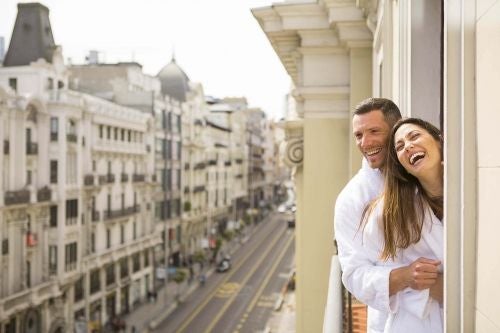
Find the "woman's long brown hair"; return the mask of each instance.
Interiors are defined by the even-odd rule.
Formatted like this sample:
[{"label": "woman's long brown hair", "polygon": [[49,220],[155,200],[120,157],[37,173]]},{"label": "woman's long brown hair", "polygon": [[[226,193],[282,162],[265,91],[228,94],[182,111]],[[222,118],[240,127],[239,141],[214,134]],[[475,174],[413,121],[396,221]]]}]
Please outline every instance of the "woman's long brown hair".
[{"label": "woman's long brown hair", "polygon": [[[425,213],[425,209],[431,208],[435,215],[441,220],[443,216],[443,201],[442,197],[430,197],[425,191],[417,178],[407,172],[398,160],[395,148],[395,132],[404,124],[414,124],[426,131],[439,143],[442,152],[443,143],[440,131],[433,125],[423,120],[416,118],[408,118],[398,121],[392,129],[389,137],[387,150],[388,154],[384,172],[385,178],[383,197],[383,204],[382,223],[384,238],[384,246],[381,256],[382,260],[394,259],[398,249],[404,249],[420,240]],[[372,212],[376,201],[368,209],[363,219],[366,220],[368,215]]]}]

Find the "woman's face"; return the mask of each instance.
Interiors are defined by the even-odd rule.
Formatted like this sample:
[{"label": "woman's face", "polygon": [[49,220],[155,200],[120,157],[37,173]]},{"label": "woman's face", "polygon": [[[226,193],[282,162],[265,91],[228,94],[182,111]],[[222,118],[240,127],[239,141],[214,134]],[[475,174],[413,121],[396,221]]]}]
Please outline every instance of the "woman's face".
[{"label": "woman's face", "polygon": [[396,153],[399,161],[406,171],[418,179],[424,178],[427,176],[434,176],[436,171],[441,167],[441,150],[440,143],[433,138],[426,130],[417,125],[408,123],[400,126],[396,132],[394,140]]}]

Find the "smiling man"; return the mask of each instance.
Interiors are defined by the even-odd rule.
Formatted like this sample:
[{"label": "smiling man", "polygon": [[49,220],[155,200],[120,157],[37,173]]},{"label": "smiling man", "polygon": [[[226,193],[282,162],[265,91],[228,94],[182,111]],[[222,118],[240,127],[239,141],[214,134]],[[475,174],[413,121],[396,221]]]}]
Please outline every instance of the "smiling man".
[{"label": "smiling man", "polygon": [[393,126],[401,117],[399,109],[391,100],[383,98],[370,98],[363,101],[356,107],[352,121],[353,133],[358,147],[364,158],[362,167],[346,186],[338,196],[335,207],[334,225],[338,251],[338,256],[342,271],[342,280],[346,288],[358,299],[368,305],[368,317],[367,328],[369,333],[378,333],[383,332],[387,317],[387,312],[381,309],[389,309],[390,296],[408,287],[418,290],[429,287],[421,283],[422,277],[427,272],[437,270],[437,262],[428,259],[420,258],[409,266],[394,269],[394,267],[378,266],[366,256],[363,247],[363,239],[358,234],[362,217],[366,206],[382,193],[384,179],[383,174],[387,153],[387,144],[390,132]]}]

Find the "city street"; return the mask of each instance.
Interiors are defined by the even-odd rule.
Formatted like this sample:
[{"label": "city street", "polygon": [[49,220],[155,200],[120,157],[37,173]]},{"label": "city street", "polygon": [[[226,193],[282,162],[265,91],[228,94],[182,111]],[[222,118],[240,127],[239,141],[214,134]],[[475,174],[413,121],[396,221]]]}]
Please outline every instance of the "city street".
[{"label": "city street", "polygon": [[250,332],[263,331],[283,287],[286,282],[293,265],[294,247],[294,234],[293,229],[288,229],[281,215],[275,215],[258,226],[254,235],[238,249],[232,257],[232,268],[225,273],[214,273],[207,281],[204,287],[200,288],[190,296],[163,322],[158,326],[156,332]]}]

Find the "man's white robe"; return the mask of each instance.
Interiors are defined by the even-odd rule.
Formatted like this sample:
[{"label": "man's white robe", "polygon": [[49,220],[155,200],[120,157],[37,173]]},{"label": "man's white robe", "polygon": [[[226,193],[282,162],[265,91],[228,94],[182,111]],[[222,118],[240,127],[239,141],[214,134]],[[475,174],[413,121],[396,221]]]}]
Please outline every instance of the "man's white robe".
[{"label": "man's white robe", "polygon": [[342,271],[342,280],[346,288],[358,299],[368,305],[367,333],[379,333],[383,332],[387,317],[387,312],[374,309],[368,302],[361,297],[364,293],[363,277],[366,273],[374,283],[386,286],[386,290],[374,289],[373,292],[382,294],[373,294],[373,298],[381,298],[388,297],[388,285],[390,269],[375,266],[364,253],[365,250],[361,242],[361,237],[356,237],[364,209],[369,203],[381,194],[383,187],[383,176],[379,170],[371,168],[363,158],[363,166],[344,188],[339,195],[336,202],[334,219],[335,237],[338,248],[338,257]]},{"label": "man's white robe", "polygon": [[[381,284],[374,270],[363,276],[363,288],[362,293],[357,295],[364,302],[378,309],[390,313],[383,332],[426,333],[443,333],[443,311],[438,302],[429,296],[429,289],[419,291],[407,288],[390,297],[387,292],[387,286]],[[374,209],[362,231],[356,237],[361,239],[365,254],[368,258],[371,265],[375,265],[383,270],[409,265],[421,257],[443,261],[443,226],[441,221],[435,216],[430,208],[426,207],[423,227],[420,241],[405,249],[399,250],[395,259],[384,261],[380,259],[384,243],[383,230],[380,221],[383,203],[381,199]],[[385,274],[382,274],[385,282]]]}]

